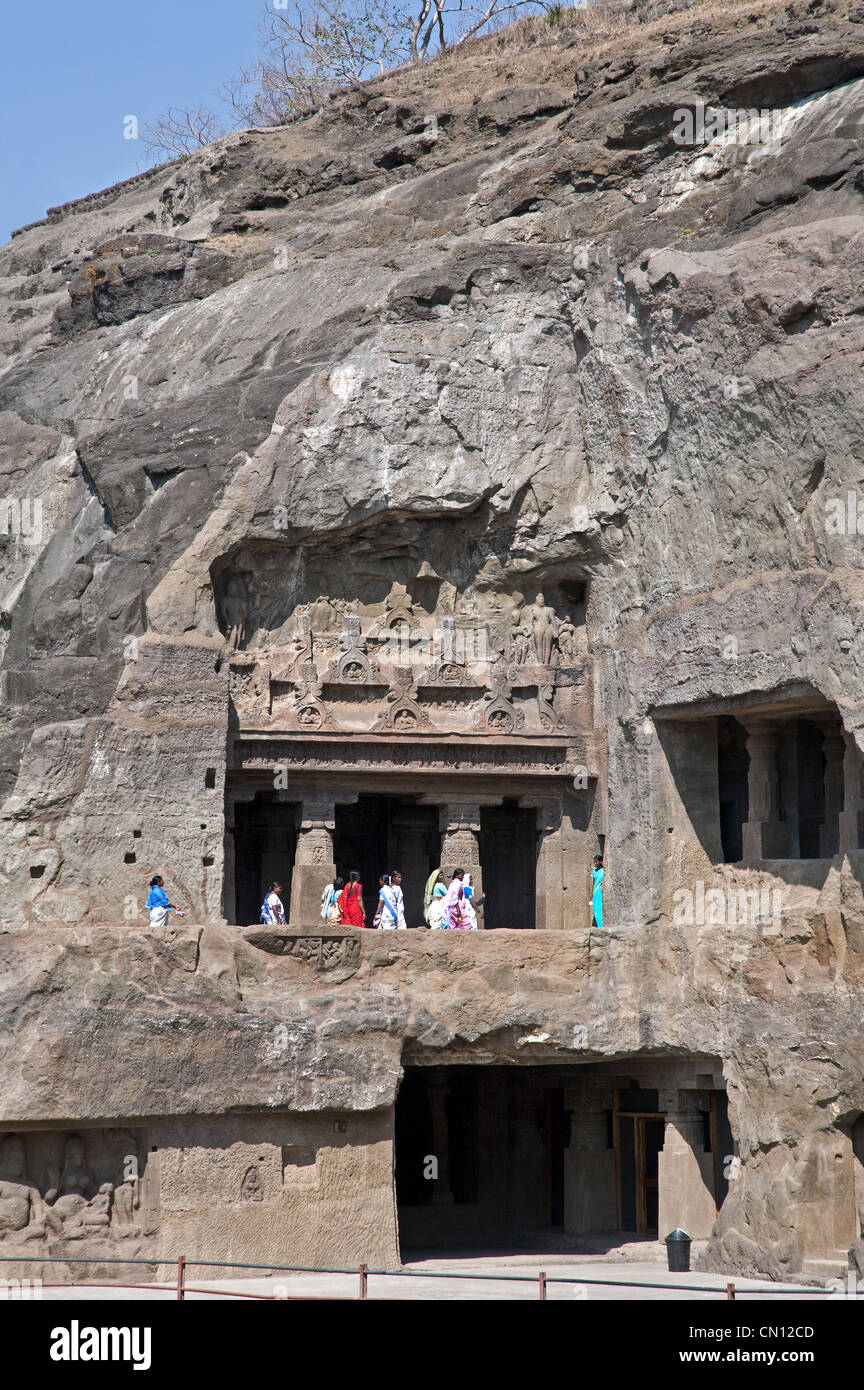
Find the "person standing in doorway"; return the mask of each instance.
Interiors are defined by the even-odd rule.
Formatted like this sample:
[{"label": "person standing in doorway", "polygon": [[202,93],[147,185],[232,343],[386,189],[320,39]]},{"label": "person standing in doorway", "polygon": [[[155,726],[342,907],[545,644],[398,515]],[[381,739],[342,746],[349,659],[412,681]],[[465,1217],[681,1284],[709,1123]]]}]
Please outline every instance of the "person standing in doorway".
[{"label": "person standing in doorway", "polygon": [[391,873],[390,878],[397,909],[397,929],[407,929],[407,924],[405,914],[404,899],[402,887],[402,877],[401,872],[394,869]]},{"label": "person standing in doorway", "polygon": [[365,914],[359,870],[351,870],[349,874],[349,880],[339,895],[338,902],[342,924],[348,925],[356,928],[365,928],[366,924]]},{"label": "person standing in doorway", "polygon": [[602,887],[604,879],[603,857],[599,854],[594,856],[593,865],[593,890],[590,902],[592,909],[592,925],[601,930],[603,925]]},{"label": "person standing in doorway", "polygon": [[184,912],[171,902],[164,888],[162,876],[155,875],[151,881],[145,907],[149,914],[149,924],[151,928],[160,928],[167,925],[169,911],[175,911],[182,917]]},{"label": "person standing in doorway", "polygon": [[390,872],[382,876],[375,922],[379,930],[392,930],[397,928],[399,924],[398,901]]},{"label": "person standing in doorway", "polygon": [[274,881],[268,890],[261,908],[260,923],[271,925],[285,925],[285,917],[284,906],[281,898],[282,886],[278,881]]}]

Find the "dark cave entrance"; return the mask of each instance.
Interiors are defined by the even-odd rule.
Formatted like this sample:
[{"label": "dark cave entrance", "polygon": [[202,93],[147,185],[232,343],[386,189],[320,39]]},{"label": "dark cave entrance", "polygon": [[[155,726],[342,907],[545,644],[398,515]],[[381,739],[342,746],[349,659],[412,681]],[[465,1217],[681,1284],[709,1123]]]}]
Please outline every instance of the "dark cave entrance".
[{"label": "dark cave entrance", "polygon": [[278,801],[274,793],[258,792],[252,801],[236,803],[234,808],[235,904],[235,922],[241,925],[252,925],[259,921],[261,906],[271,883],[278,880],[283,886],[282,898],[287,919],[289,909],[300,803]]},{"label": "dark cave entrance", "polygon": [[536,919],[536,871],[538,844],[535,808],[521,807],[505,800],[502,806],[481,807],[480,854],[485,899],[484,928],[534,929]]},{"label": "dark cave entrance", "polygon": [[418,805],[412,797],[371,794],[360,794],[355,803],[337,804],[335,812],[334,855],[337,873],[347,881],[350,870],[358,869],[363,886],[367,925],[371,927],[378,901],[379,876],[396,869],[401,872],[407,927],[423,926],[423,891],[430,873],[440,862],[441,836],[437,806]]},{"label": "dark cave entrance", "polygon": [[[653,1241],[698,1211],[701,1225],[694,1238],[705,1239],[727,1193],[735,1150],[724,1092],[695,1059],[691,1076],[661,1064],[637,1078],[614,1072],[610,1066],[502,1065],[406,1066],[395,1109],[395,1186],[402,1259],[412,1259],[436,1252],[607,1250],[632,1241]],[[664,1071],[676,1086],[663,1090]],[[680,1125],[688,1138],[684,1151],[680,1143]],[[669,1125],[678,1126],[669,1148]]]}]

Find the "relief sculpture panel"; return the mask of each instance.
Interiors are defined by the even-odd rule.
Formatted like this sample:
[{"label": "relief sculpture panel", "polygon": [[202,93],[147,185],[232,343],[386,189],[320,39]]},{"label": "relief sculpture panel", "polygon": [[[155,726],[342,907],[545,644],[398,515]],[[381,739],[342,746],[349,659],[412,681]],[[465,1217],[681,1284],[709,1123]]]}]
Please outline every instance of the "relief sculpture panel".
[{"label": "relief sculpture panel", "polygon": [[[372,732],[398,739],[464,734],[468,738],[542,737],[584,724],[587,650],[585,635],[585,583],[564,579],[542,586],[508,580],[499,563],[473,574],[466,558],[448,556],[453,536],[432,530],[419,544],[360,537],[313,556],[295,546],[286,556],[273,548],[237,554],[214,583],[221,628],[231,655],[232,695],[238,726],[307,734]],[[433,562],[437,547],[448,563]]]},{"label": "relief sculpture panel", "polygon": [[99,1130],[85,1134],[44,1131],[0,1135],[0,1254],[14,1255],[20,1250],[22,1259],[38,1255],[131,1258],[142,1252],[142,1238],[155,1233],[159,1220],[144,1179],[146,1152],[134,1134],[127,1130]]}]

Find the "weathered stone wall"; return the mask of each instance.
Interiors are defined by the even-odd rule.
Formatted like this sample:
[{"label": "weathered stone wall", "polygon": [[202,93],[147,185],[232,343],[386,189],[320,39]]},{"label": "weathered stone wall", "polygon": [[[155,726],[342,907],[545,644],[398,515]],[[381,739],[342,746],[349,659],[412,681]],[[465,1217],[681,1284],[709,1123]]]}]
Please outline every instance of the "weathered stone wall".
[{"label": "weathered stone wall", "polygon": [[[316,1190],[285,1184],[271,1245],[235,1195],[204,1222],[209,1251],[229,1257],[222,1244],[286,1264],[284,1240],[322,1263],[360,1257],[351,1224],[382,1257],[395,1251],[390,1118],[404,1061],[425,1064],[575,1064],[621,1061],[625,1072],[646,1062],[720,1056],[742,1171],[731,1185],[707,1257],[714,1267],[779,1275],[799,1272],[806,1261],[839,1259],[854,1234],[854,1167],[849,1125],[864,1109],[860,1062],[862,918],[838,911],[831,925],[813,917],[786,923],[780,939],[713,926],[558,933],[360,933],[360,956],[342,983],[328,983],[329,964],[319,954],[273,955],[285,938],[249,932],[272,948],[266,951],[226,928],[183,929],[166,940],[135,931],[32,928],[2,938],[4,1130],[103,1124],[143,1127],[159,1149],[205,1151],[211,1134],[215,1166],[233,1193],[252,1147],[295,1146],[323,1149]],[[170,1230],[191,1249],[198,1216],[181,1212],[205,1201],[203,1186],[182,1187],[176,1157],[168,1157]],[[343,1215],[367,1194],[370,1208],[359,1225]],[[349,1125],[337,1138],[331,1125],[339,1118]]]}]

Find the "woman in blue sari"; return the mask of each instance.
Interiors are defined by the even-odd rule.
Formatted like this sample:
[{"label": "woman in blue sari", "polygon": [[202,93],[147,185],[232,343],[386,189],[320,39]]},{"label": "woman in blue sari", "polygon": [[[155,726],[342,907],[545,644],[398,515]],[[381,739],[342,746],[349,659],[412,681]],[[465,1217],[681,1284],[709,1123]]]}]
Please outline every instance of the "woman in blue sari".
[{"label": "woman in blue sari", "polygon": [[591,902],[593,919],[591,923],[601,930],[603,925],[602,888],[604,877],[603,858],[600,854],[594,856],[593,865],[593,890]]}]

